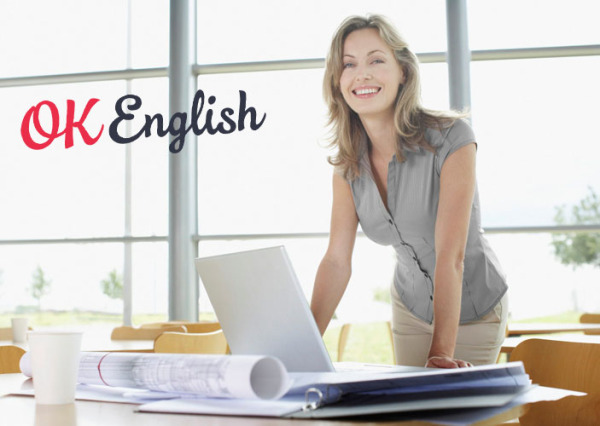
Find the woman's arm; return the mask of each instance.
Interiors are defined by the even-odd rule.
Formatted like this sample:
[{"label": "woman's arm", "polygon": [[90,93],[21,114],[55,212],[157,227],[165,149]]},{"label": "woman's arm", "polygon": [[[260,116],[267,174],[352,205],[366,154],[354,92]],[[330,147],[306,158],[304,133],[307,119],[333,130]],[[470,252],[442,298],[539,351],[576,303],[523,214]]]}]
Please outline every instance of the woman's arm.
[{"label": "woman's arm", "polygon": [[351,261],[358,223],[356,212],[349,184],[340,176],[334,173],[333,182],[333,202],[331,219],[329,243],[328,248],[320,264],[316,275],[311,304],[311,308],[321,334],[324,333],[347,286],[351,275]]},{"label": "woman's arm", "polygon": [[459,325],[463,274],[463,265],[471,211],[475,188],[475,163],[476,145],[472,143],[457,150],[446,159],[441,171],[440,194],[435,231],[436,264],[434,278],[434,328],[432,341],[426,366],[446,368],[464,367],[470,365],[464,361],[454,359],[454,352]]}]

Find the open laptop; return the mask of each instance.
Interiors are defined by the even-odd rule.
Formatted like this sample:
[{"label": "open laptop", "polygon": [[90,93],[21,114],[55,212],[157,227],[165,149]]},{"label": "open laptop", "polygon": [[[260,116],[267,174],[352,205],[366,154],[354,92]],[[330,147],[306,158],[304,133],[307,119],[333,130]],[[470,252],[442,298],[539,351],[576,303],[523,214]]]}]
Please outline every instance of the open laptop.
[{"label": "open laptop", "polygon": [[331,372],[335,370],[286,251],[283,246],[274,247],[196,259],[196,268],[229,344],[232,354],[270,355],[279,358],[290,372],[310,371],[315,372]]}]

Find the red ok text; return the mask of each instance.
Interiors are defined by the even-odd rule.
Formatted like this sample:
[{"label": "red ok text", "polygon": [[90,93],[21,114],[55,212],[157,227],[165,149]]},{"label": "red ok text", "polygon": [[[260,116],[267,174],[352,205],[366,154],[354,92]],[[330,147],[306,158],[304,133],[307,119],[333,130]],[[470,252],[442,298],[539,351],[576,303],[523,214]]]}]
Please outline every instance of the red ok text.
[{"label": "red ok text", "polygon": [[[21,126],[21,135],[24,142],[29,148],[36,150],[40,150],[45,148],[51,144],[55,139],[61,136],[65,135],[65,148],[71,148],[74,144],[74,130],[76,129],[80,134],[84,142],[88,145],[93,145],[98,141],[104,129],[104,124],[95,136],[91,136],[84,126],[85,121],[92,108],[100,99],[92,98],[87,103],[81,116],[77,121],[75,118],[75,101],[71,100],[67,100],[67,113],[65,126],[64,130],[59,131],[59,127],[60,115],[57,107],[53,102],[46,100],[39,103],[28,110],[23,119]],[[49,130],[43,127],[40,121],[40,112],[44,106],[49,110],[51,118],[51,127]],[[36,142],[31,134],[31,122],[39,136],[46,139],[42,142]]]}]

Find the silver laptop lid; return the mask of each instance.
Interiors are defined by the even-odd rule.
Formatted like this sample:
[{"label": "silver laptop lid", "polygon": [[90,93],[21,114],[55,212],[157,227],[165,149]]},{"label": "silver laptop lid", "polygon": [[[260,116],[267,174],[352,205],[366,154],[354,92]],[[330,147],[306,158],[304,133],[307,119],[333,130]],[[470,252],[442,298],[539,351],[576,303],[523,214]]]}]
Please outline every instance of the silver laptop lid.
[{"label": "silver laptop lid", "polygon": [[335,371],[284,246],[274,247],[196,259],[196,268],[229,344],[232,354],[246,354],[269,355],[279,358],[290,372],[307,371]]}]

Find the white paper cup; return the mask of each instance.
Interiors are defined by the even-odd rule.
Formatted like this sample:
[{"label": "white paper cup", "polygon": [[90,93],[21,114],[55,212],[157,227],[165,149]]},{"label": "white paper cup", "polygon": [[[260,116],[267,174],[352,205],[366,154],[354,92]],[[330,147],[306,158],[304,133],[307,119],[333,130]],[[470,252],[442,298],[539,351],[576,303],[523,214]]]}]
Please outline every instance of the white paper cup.
[{"label": "white paper cup", "polygon": [[75,391],[79,366],[82,333],[70,331],[30,331],[28,335],[31,358],[33,381],[36,404],[68,404],[74,402]]},{"label": "white paper cup", "polygon": [[75,404],[71,403],[72,404],[56,405],[36,405],[35,412],[35,419],[34,426],[77,426],[77,414]]},{"label": "white paper cup", "polygon": [[12,330],[12,341],[15,343],[23,343],[26,341],[28,328],[28,322],[29,324],[28,318],[11,318]]}]

